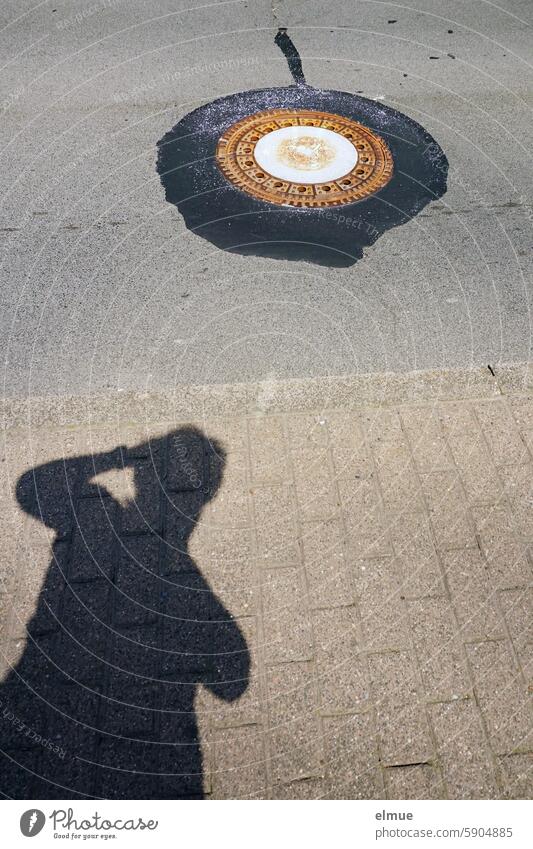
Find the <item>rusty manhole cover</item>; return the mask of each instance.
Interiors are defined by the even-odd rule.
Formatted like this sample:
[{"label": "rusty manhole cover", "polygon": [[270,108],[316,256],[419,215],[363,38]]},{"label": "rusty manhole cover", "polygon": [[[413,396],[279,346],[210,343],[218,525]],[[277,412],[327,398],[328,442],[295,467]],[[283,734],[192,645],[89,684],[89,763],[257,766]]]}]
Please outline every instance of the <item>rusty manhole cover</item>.
[{"label": "rusty manhole cover", "polygon": [[272,109],[251,115],[234,124],[219,139],[216,151],[216,161],[227,179],[243,191],[259,199],[277,204],[304,207],[336,206],[355,202],[374,194],[390,180],[393,170],[393,160],[388,146],[379,136],[364,126],[348,118],[329,113],[309,110]]}]

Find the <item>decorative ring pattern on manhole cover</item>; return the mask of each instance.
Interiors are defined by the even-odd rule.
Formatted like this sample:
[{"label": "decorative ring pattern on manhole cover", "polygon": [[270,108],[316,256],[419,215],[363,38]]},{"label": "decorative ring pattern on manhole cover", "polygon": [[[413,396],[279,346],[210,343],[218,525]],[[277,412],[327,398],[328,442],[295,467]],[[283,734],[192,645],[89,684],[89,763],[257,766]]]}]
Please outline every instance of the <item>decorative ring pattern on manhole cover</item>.
[{"label": "decorative ring pattern on manhole cover", "polygon": [[272,109],[250,115],[231,126],[218,140],[215,159],[226,178],[243,191],[257,198],[271,203],[301,207],[323,207],[353,203],[375,193],[389,181],[393,172],[393,159],[388,146],[377,134],[355,121],[335,114],[306,110]]}]

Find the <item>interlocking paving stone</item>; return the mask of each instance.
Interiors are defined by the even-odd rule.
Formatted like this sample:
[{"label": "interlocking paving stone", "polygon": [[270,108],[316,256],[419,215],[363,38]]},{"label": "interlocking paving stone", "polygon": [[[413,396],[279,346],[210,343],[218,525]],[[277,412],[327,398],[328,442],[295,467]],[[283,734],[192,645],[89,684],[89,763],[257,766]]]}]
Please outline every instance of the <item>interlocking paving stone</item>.
[{"label": "interlocking paving stone", "polygon": [[500,538],[487,532],[479,535],[481,548],[486,558],[491,578],[491,582],[495,589],[504,589],[522,586],[529,583],[533,580],[533,573],[531,563],[528,558],[529,546],[523,543],[511,541],[507,538]]},{"label": "interlocking paving stone", "polygon": [[[92,796],[93,784],[93,763],[98,742],[97,732],[87,730],[78,723],[60,717],[58,722],[49,729],[48,738],[60,747],[60,751],[44,749],[41,756],[40,769],[41,776],[33,790],[36,797],[48,799],[63,799],[66,793],[73,798],[84,798]],[[94,726],[94,721],[86,709],[75,707],[76,714],[86,718]]]},{"label": "interlocking paving stone", "polygon": [[159,560],[159,546],[157,538],[145,538],[141,537],[131,538],[126,537],[120,552],[120,559],[115,581],[113,620],[118,627],[147,624],[157,621],[160,605],[160,598],[165,586],[158,576]]},{"label": "interlocking paving stone", "polygon": [[325,418],[321,419],[326,427],[329,437],[329,447],[333,461],[335,477],[368,477],[372,472],[373,464],[365,440],[356,415],[346,412],[329,414]]},{"label": "interlocking paving stone", "polygon": [[403,513],[390,523],[389,530],[393,548],[397,555],[396,560],[398,573],[402,594],[408,597],[416,597],[434,595],[441,595],[445,592],[429,519],[424,513],[413,514]]},{"label": "interlocking paving stone", "polygon": [[74,534],[73,549],[71,555],[71,567],[69,571],[69,579],[73,581],[88,580],[105,577],[112,577],[117,558],[118,538],[116,502],[111,498],[96,498],[81,499],[78,504]]},{"label": "interlocking paving stone", "polygon": [[474,403],[474,408],[496,465],[502,465],[522,462],[527,455],[524,443],[520,437],[518,429],[505,400],[501,399],[497,399],[489,401],[478,401]]},{"label": "interlocking paving stone", "polygon": [[410,464],[397,471],[391,471],[381,468],[378,473],[385,510],[389,512],[402,512],[406,510],[415,511],[423,509],[423,505],[420,482],[411,465]]},{"label": "interlocking paving stone", "polygon": [[370,444],[375,447],[381,442],[396,442],[403,438],[403,433],[400,415],[398,411],[385,409],[376,408],[360,414],[359,420],[364,433]]},{"label": "interlocking paving stone", "polygon": [[530,800],[531,790],[531,782],[533,770],[533,755],[531,753],[520,755],[512,755],[498,758],[498,761],[503,779],[504,793],[504,798],[515,799],[525,799]]},{"label": "interlocking paving stone", "polygon": [[434,552],[430,551],[425,553],[415,552],[410,555],[399,555],[395,560],[401,594],[407,598],[444,595],[445,590],[437,558]]},{"label": "interlocking paving stone", "polygon": [[533,464],[528,462],[518,465],[501,467],[499,473],[505,488],[505,493],[509,501],[517,525],[518,531],[522,538],[529,540],[533,539]]},{"label": "interlocking paving stone", "polygon": [[417,675],[413,659],[408,652],[392,652],[372,655],[369,658],[371,689],[373,693],[377,716],[382,761],[386,765],[410,764],[424,762],[430,759],[433,753],[427,720],[424,712]]},{"label": "interlocking paving stone", "polygon": [[[18,521],[14,520],[10,514],[8,519],[0,512],[0,548],[2,552],[2,566],[0,572],[0,586],[1,592],[6,594],[12,599],[20,569],[20,560],[31,560],[35,548],[24,535],[24,521],[21,516]],[[49,539],[44,547],[44,557],[49,556],[50,546],[54,543]],[[3,620],[0,627],[0,632],[4,630],[7,623]]]},{"label": "interlocking paving stone", "polygon": [[372,442],[372,447],[370,452],[374,459],[378,472],[382,471],[401,474],[407,469],[413,473],[414,470],[412,453],[406,437],[400,430],[396,439],[390,440],[376,440]]},{"label": "interlocking paving stone", "polygon": [[249,514],[247,481],[248,469],[245,456],[240,454],[229,454],[224,472],[224,486],[217,492],[210,506],[211,520],[215,525],[223,527],[246,527],[249,523]]},{"label": "interlocking paving stone", "polygon": [[[6,606],[6,613],[10,618],[10,638],[23,637],[27,631],[32,634],[40,634],[58,630],[61,612],[61,607],[66,581],[68,558],[68,544],[58,541],[53,547],[52,558],[49,551],[39,548],[31,550],[24,562],[28,568],[18,570],[18,584],[13,595],[9,596],[10,604]],[[38,598],[40,603],[35,605]]]},{"label": "interlocking paving stone", "polygon": [[531,745],[531,717],[532,697],[527,694],[525,683],[517,666],[514,661],[508,642],[504,640],[496,640],[468,645],[468,653],[472,669],[476,693],[494,751],[500,754],[509,754],[516,750],[524,750]]},{"label": "interlocking paving stone", "polygon": [[240,453],[246,451],[248,445],[247,420],[243,417],[218,417],[215,415],[209,417],[208,430],[208,438],[212,444],[216,442],[228,453]]},{"label": "interlocking paving stone", "polygon": [[216,732],[213,737],[214,753],[214,766],[212,778],[214,795],[219,799],[250,798],[265,798],[267,787],[265,744],[264,734],[260,726],[245,726],[245,727]]},{"label": "interlocking paving stone", "polygon": [[271,730],[268,735],[273,781],[285,783],[323,775],[322,741],[319,726],[315,720],[297,719]]},{"label": "interlocking paving stone", "polygon": [[292,564],[299,562],[300,555],[297,543],[296,508],[294,492],[290,487],[282,486],[254,487],[252,491],[255,525],[259,564],[268,568]]},{"label": "interlocking paving stone", "polygon": [[446,417],[443,422],[443,429],[446,434],[447,443],[457,467],[462,470],[468,470],[472,464],[477,468],[482,461],[493,465],[489,450],[483,435],[474,419],[467,410],[461,410],[461,415],[458,420],[455,419],[451,421]]},{"label": "interlocking paving stone", "polygon": [[366,713],[325,718],[324,723],[324,737],[326,776],[324,787],[327,793],[327,798],[348,799],[367,799],[378,798],[383,795],[383,781],[378,764],[378,753],[376,737],[371,714]]},{"label": "interlocking paving stone", "polygon": [[263,572],[261,590],[263,606],[265,653],[267,662],[272,663],[309,659],[313,654],[311,624],[308,611],[306,609],[306,597],[301,569],[292,568]]},{"label": "interlocking paving stone", "polygon": [[428,506],[429,513],[438,548],[446,549],[475,546],[476,542],[473,526],[466,508],[466,500],[463,493],[457,472],[437,472],[429,475],[425,474],[421,476],[422,484]]},{"label": "interlocking paving stone", "polygon": [[518,428],[521,432],[533,428],[533,405],[531,402],[531,397],[514,397],[510,396],[508,399],[508,403],[510,411],[516,423]]},{"label": "interlocking paving stone", "polygon": [[390,543],[386,533],[386,527],[379,498],[379,492],[374,479],[357,479],[342,478],[338,482],[342,513],[347,536],[347,543],[352,553],[357,556],[387,556],[391,551]]},{"label": "interlocking paving stone", "polygon": [[342,524],[338,518],[306,526],[301,539],[303,562],[309,596],[309,603],[312,608],[349,605],[354,603],[354,589],[352,572],[347,555]]},{"label": "interlocking paving stone", "polygon": [[472,504],[483,503],[494,503],[503,497],[503,487],[489,453],[484,444],[480,440],[475,442],[464,456],[457,457],[457,462],[459,469],[459,474],[468,502]]},{"label": "interlocking paving stone", "polygon": [[303,522],[322,520],[326,520],[339,513],[339,504],[328,463],[327,453],[320,449],[307,449],[299,451],[294,466],[294,472],[296,493],[300,515]]},{"label": "interlocking paving stone", "polygon": [[426,695],[433,700],[442,700],[465,696],[469,691],[471,686],[458,630],[455,626],[450,602],[445,598],[428,598],[409,601],[408,606],[415,648],[419,662]]},{"label": "interlocking paving stone", "polygon": [[442,561],[449,587],[453,604],[459,620],[461,639],[470,641],[505,637],[503,620],[498,608],[497,590],[493,582],[489,566],[478,549],[466,549],[459,551],[450,551],[442,554]]},{"label": "interlocking paving stone", "polygon": [[101,725],[101,729],[108,734],[129,736],[135,739],[149,739],[153,737],[156,720],[156,713],[159,706],[157,699],[157,688],[154,682],[145,680],[142,676],[113,670],[110,676],[105,698],[105,721]]},{"label": "interlocking paving stone", "polygon": [[531,680],[533,673],[533,618],[531,614],[533,607],[533,587],[525,587],[519,589],[502,591],[499,598],[512,641],[524,674],[527,680]]},{"label": "interlocking paving stone", "polygon": [[[111,799],[130,798],[132,793],[137,798],[155,798],[155,787],[159,792],[161,798],[196,796],[201,789],[202,775],[195,770],[196,763],[189,764],[185,746],[180,753],[178,769],[176,771],[176,748],[165,748],[165,744],[156,744],[152,741],[135,742],[131,740],[117,737],[106,737],[101,740],[95,756],[97,765],[95,769],[97,786],[101,787],[102,797]],[[171,786],[179,780],[179,793]],[[173,770],[180,773],[178,779],[172,774]],[[167,753],[171,755],[170,759],[164,757]]]},{"label": "interlocking paving stone", "polygon": [[311,778],[306,779],[297,780],[284,784],[275,784],[268,794],[268,798],[274,800],[315,800],[325,798],[324,794],[325,790],[329,785],[322,780]]},{"label": "interlocking paving stone", "polygon": [[476,706],[472,700],[464,700],[430,706],[430,717],[437,741],[437,750],[449,798],[469,799],[488,798],[497,798],[499,794],[495,768]]},{"label": "interlocking paving stone", "polygon": [[518,527],[514,517],[510,508],[503,500],[502,502],[484,506],[477,506],[472,508],[472,513],[477,533],[481,542],[482,547],[487,547],[507,542],[512,543],[518,536]]},{"label": "interlocking paving stone", "polygon": [[371,651],[382,651],[387,649],[408,648],[410,639],[405,605],[393,558],[370,558],[356,560],[353,567],[356,595],[361,612],[362,630],[362,641],[365,649]]},{"label": "interlocking paving stone", "polygon": [[365,535],[382,531],[382,524],[380,516],[379,492],[374,482],[370,480],[355,478],[351,479],[343,478],[338,483],[339,491],[346,523],[350,531],[355,533],[355,528],[359,526],[359,533]]},{"label": "interlocking paving stone", "polygon": [[[257,622],[255,617],[242,617],[229,623],[223,624],[219,630],[218,639],[228,653],[232,643],[231,636],[225,636],[225,631],[234,629],[236,625],[240,630],[251,659],[246,681],[246,690],[237,701],[228,702],[209,696],[209,703],[205,708],[208,712],[208,718],[212,728],[246,725],[257,723],[261,721],[264,711],[262,684],[263,663],[257,636]],[[205,689],[198,695],[197,706],[199,710],[203,710],[202,697],[208,693]],[[222,657],[221,664],[224,671],[226,658]]]},{"label": "interlocking paving stone", "polygon": [[283,425],[281,417],[261,417],[250,418],[248,424],[249,432],[252,482],[262,482],[281,483],[291,479],[291,475],[288,465],[288,454]]},{"label": "interlocking paving stone", "polygon": [[422,472],[429,472],[450,469],[453,465],[453,460],[448,446],[445,441],[438,411],[433,405],[427,407],[406,409],[401,411],[401,416],[403,427],[408,437],[417,467]]},{"label": "interlocking paving stone", "polygon": [[41,774],[42,752],[38,749],[32,750],[19,748],[13,751],[6,751],[2,759],[2,771],[0,789],[4,797],[11,798],[37,798],[34,794],[35,782]]},{"label": "interlocking paving stone", "polygon": [[328,430],[330,426],[331,418],[329,416],[327,421],[319,414],[311,415],[291,415],[287,417],[286,422],[288,438],[291,450],[295,452],[302,448],[313,446],[325,446],[328,442]]},{"label": "interlocking paving stone", "polygon": [[[379,407],[381,395],[365,385],[378,407],[356,407],[356,394],[331,411],[306,400],[303,382],[296,395],[275,389],[276,403],[240,393],[214,416],[174,425],[174,407],[163,401],[133,406],[104,427],[75,422],[72,406],[69,428],[46,426],[47,411],[31,418],[42,426],[29,432],[25,418],[7,432],[0,496],[2,562],[0,735],[4,752],[2,791],[16,798],[312,798],[527,798],[531,796],[532,540],[533,397],[504,375],[501,382],[470,382],[446,376],[445,394],[456,401],[426,400],[422,384],[402,394],[418,400]],[[169,424],[134,415],[165,411]],[[256,413],[238,406],[246,397]]]},{"label": "interlocking paving stone", "polygon": [[323,775],[324,758],[322,733],[316,712],[316,686],[311,665],[303,663],[292,663],[270,668],[267,673],[267,706],[269,722],[269,730],[268,739],[272,772],[274,781],[284,783]]},{"label": "interlocking paving stone", "polygon": [[[204,576],[216,594],[224,600],[224,604],[234,616],[253,615],[256,611],[259,593],[259,583],[258,570],[252,544],[251,529],[229,529],[216,527],[209,529],[202,535],[195,531],[189,549],[196,562],[201,563]],[[185,569],[190,567],[190,559],[186,551],[180,554],[178,563]],[[175,567],[177,558],[175,550],[173,556],[169,558],[171,569]],[[201,539],[200,551],[194,542]]]},{"label": "interlocking paving stone", "polygon": [[319,704],[323,713],[333,713],[339,710],[359,711],[368,705],[370,695],[368,677],[357,637],[357,615],[354,608],[339,608],[341,609],[317,610],[312,615],[319,695]]}]

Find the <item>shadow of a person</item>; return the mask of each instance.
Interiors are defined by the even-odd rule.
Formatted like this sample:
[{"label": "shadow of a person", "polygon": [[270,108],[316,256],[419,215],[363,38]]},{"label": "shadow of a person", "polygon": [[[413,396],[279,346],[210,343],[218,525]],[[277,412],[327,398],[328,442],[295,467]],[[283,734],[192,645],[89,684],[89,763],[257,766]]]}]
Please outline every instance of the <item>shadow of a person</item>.
[{"label": "shadow of a person", "polygon": [[[17,498],[25,511],[55,531],[53,555],[34,615],[27,625],[27,642],[23,654],[0,688],[0,746],[3,762],[1,792],[9,798],[203,798],[203,766],[194,701],[199,684],[227,703],[239,698],[247,688],[250,660],[248,649],[238,625],[212,591],[188,553],[188,541],[206,502],[214,496],[221,482],[225,460],[222,448],[196,429],[187,427],[130,449],[119,447],[112,451],[51,462],[27,471],[18,481]],[[134,500],[123,505],[93,479],[99,473],[132,468],[136,491]],[[22,574],[32,563],[22,562]]]}]

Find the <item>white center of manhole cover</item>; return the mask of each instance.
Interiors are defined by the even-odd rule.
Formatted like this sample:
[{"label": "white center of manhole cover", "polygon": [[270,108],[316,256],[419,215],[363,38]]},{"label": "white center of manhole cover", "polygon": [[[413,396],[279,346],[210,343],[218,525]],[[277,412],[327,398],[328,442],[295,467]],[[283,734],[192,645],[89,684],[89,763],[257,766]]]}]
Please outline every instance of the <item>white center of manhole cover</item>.
[{"label": "white center of manhole cover", "polygon": [[253,151],[257,164],[272,176],[283,180],[304,183],[316,184],[338,179],[348,174],[356,166],[358,159],[357,150],[353,143],[338,133],[322,127],[310,126],[288,126],[268,133],[258,140]]}]

